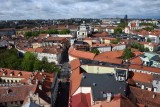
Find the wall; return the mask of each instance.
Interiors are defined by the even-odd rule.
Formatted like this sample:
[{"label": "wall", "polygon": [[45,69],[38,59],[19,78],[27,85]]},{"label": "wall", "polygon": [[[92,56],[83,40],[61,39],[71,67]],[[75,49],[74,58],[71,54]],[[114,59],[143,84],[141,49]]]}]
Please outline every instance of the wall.
[{"label": "wall", "polygon": [[100,52],[101,53],[102,52],[111,51],[111,46],[108,46],[104,47],[97,47],[97,48]]},{"label": "wall", "polygon": [[124,50],[126,47],[126,45],[118,45],[114,47],[113,46],[112,51],[120,50]]},{"label": "wall", "polygon": [[[44,56],[45,57],[47,58],[49,63],[53,62],[57,64],[60,62],[58,62],[58,58],[59,54],[58,56],[55,54],[41,53],[35,53],[37,54],[37,58],[38,60],[42,60]],[[61,58],[61,57],[60,56],[60,58]],[[59,60],[60,60],[60,59],[59,58]]]},{"label": "wall", "polygon": [[91,66],[85,65],[81,65],[82,68],[88,73],[93,73],[97,74],[98,72],[98,74],[111,73],[115,73],[115,69],[112,67],[96,66]]}]

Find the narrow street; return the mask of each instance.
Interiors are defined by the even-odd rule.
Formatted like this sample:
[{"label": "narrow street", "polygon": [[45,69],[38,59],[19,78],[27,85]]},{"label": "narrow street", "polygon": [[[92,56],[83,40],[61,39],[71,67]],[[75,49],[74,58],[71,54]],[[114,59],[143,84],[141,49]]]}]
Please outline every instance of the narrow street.
[{"label": "narrow street", "polygon": [[67,49],[64,53],[62,62],[61,63],[61,73],[59,77],[59,82],[60,80],[59,84],[59,88],[57,97],[56,106],[57,107],[68,107],[69,90],[69,88],[70,84],[68,80],[69,80],[70,74],[70,66],[68,62],[68,51]]}]

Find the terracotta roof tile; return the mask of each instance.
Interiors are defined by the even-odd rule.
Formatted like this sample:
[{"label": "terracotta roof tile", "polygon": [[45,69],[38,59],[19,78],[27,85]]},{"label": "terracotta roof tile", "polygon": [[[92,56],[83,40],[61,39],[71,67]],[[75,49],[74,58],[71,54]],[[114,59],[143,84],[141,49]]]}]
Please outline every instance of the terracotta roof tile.
[{"label": "terracotta roof tile", "polygon": [[94,60],[105,62],[116,64],[122,64],[123,60],[122,59],[114,58],[107,58],[99,57],[95,57]]},{"label": "terracotta roof tile", "polygon": [[119,95],[114,96],[114,98],[110,101],[112,102],[102,101],[100,105],[101,106],[96,106],[96,105],[92,107],[137,107],[137,105],[132,102],[127,98],[119,94]]},{"label": "terracotta roof tile", "polygon": [[[22,71],[17,70],[13,70],[5,68],[0,68],[0,77],[11,77],[20,78],[24,78],[28,79],[32,74],[32,72]],[[3,75],[4,74],[6,75]]]},{"label": "terracotta roof tile", "polygon": [[[136,72],[132,72],[133,76],[132,74],[133,77],[131,78],[135,81],[143,82],[147,83],[151,83],[153,79],[152,75],[141,73]],[[131,72],[130,71],[130,73],[131,73]]]},{"label": "terracotta roof tile", "polygon": [[63,37],[49,37],[44,41],[57,41],[64,42],[68,41],[67,38]]},{"label": "terracotta roof tile", "polygon": [[134,57],[128,60],[131,64],[135,64],[139,65],[143,64],[142,60],[141,60],[140,56],[135,56],[137,57]]},{"label": "terracotta roof tile", "polygon": [[89,59],[93,60],[95,56],[95,54],[94,53],[82,51],[76,50],[72,48],[70,48],[68,52],[69,54],[70,55],[74,57],[79,58]]},{"label": "terracotta roof tile", "polygon": [[158,73],[160,73],[160,68],[151,67],[147,66],[143,66],[131,64],[129,67],[130,69],[134,69],[139,70],[148,71]]},{"label": "terracotta roof tile", "polygon": [[73,70],[79,67],[80,67],[80,60],[79,59],[75,59],[70,62],[71,70]]},{"label": "terracotta roof tile", "polygon": [[105,37],[109,35],[108,32],[101,32],[103,33],[99,33],[93,34],[93,36],[100,37]]},{"label": "terracotta roof tile", "polygon": [[119,50],[121,51],[110,51],[101,53],[95,56],[95,58],[100,58],[98,57],[103,58],[120,58],[123,54],[123,50]]},{"label": "terracotta roof tile", "polygon": [[78,69],[73,70],[70,78],[70,95],[72,96],[74,93],[79,87],[81,82],[82,76],[80,69],[81,68],[76,68]]},{"label": "terracotta roof tile", "polygon": [[89,92],[88,94],[80,93],[78,94],[77,94],[73,96],[72,95],[71,102],[71,107],[90,107],[91,105],[91,98]]},{"label": "terracotta roof tile", "polygon": [[[145,90],[135,87],[130,86],[130,90],[133,95],[136,99],[137,103],[139,103],[149,107],[159,107],[160,105],[160,94],[158,93],[153,92],[151,91]],[[154,98],[152,97],[155,96]]]},{"label": "terracotta roof tile", "polygon": [[28,95],[31,90],[35,87],[37,86],[35,85],[26,85],[22,86],[16,86],[12,87],[14,86],[10,87],[0,87],[0,102],[7,102],[20,101],[24,101],[24,100]]}]

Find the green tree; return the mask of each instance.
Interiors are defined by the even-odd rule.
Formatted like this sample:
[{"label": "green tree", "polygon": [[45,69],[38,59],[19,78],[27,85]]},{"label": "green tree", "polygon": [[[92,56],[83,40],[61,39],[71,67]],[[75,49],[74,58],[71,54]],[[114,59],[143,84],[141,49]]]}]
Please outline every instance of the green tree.
[{"label": "green tree", "polygon": [[58,34],[69,34],[70,32],[70,30],[66,29],[58,32],[60,33]]},{"label": "green tree", "polygon": [[122,28],[119,27],[114,29],[114,34],[121,34],[122,32]]},{"label": "green tree", "polygon": [[22,62],[22,69],[28,71],[33,71],[34,69],[34,64],[36,57],[35,59],[35,55],[29,52],[26,52],[24,56],[24,58]]},{"label": "green tree", "polygon": [[2,49],[0,49],[0,67],[8,68],[15,69],[20,69],[21,65],[20,67],[21,60],[22,59],[18,57],[17,50],[13,48],[13,49],[8,50]]},{"label": "green tree", "polygon": [[155,29],[152,27],[147,27],[142,29],[145,29],[143,30],[149,31],[153,31]]},{"label": "green tree", "polygon": [[23,35],[26,37],[32,37],[32,32],[27,32]]},{"label": "green tree", "polygon": [[149,52],[150,51],[149,48],[145,48],[145,52]]},{"label": "green tree", "polygon": [[34,63],[34,70],[33,68],[34,71],[37,70],[41,71],[42,70],[44,66],[43,67],[43,62],[38,60],[35,60]]},{"label": "green tree", "polygon": [[151,39],[149,38],[147,38],[147,42],[151,42]]},{"label": "green tree", "polygon": [[96,55],[100,53],[98,49],[96,48],[95,48],[91,50],[91,52],[96,54]]},{"label": "green tree", "polygon": [[118,25],[119,27],[124,28],[128,26],[128,21],[126,20],[121,20],[121,21]]},{"label": "green tree", "polygon": [[122,56],[123,60],[125,60],[129,59],[133,57],[133,53],[132,53],[131,49],[125,49]]}]

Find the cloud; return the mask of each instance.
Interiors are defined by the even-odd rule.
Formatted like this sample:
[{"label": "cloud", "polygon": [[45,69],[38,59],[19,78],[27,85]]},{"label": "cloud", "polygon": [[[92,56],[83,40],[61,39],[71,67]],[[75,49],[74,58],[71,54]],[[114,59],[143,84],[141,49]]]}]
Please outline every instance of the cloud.
[{"label": "cloud", "polygon": [[50,19],[57,18],[55,19],[64,18],[79,18],[77,17],[86,18],[93,18],[114,17],[121,17],[125,15],[126,14],[131,17],[140,17],[144,18],[149,17],[156,17],[160,18],[160,10],[159,5],[160,7],[160,1],[158,0],[147,0],[136,0],[132,1],[128,0],[1,0],[0,7],[0,20],[19,19]]}]

